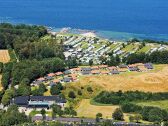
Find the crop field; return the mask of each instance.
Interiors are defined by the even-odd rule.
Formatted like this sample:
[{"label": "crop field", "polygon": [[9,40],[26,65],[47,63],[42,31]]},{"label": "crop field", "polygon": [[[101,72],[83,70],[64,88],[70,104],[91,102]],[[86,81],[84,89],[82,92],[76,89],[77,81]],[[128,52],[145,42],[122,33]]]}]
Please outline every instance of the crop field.
[{"label": "crop field", "polygon": [[9,50],[0,50],[0,62],[6,63],[10,61],[10,57],[8,51]]},{"label": "crop field", "polygon": [[101,90],[114,91],[122,90],[125,91],[134,90],[132,91],[138,90],[148,92],[148,91],[157,92],[167,92],[168,90],[168,65],[155,65],[155,70],[150,71],[146,72],[130,72],[122,73],[118,75],[103,75],[81,76],[78,82],[74,82],[73,85],[80,86],[84,86],[89,85],[93,87],[96,86],[101,88]]},{"label": "crop field", "polygon": [[160,101],[155,101],[143,102],[137,103],[137,105],[146,106],[152,106],[157,107],[168,110],[168,100],[164,100]]}]

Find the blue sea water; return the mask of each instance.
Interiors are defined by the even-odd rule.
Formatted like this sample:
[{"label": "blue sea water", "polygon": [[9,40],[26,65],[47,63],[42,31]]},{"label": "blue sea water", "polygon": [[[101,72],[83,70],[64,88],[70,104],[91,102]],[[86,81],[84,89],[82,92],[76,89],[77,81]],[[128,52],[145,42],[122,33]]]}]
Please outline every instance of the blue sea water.
[{"label": "blue sea water", "polygon": [[60,28],[65,27],[69,27],[82,29],[97,30],[99,35],[105,37],[113,39],[127,39],[135,37],[142,38],[147,38],[168,41],[168,0],[0,0],[0,22],[22,23],[43,25]]}]

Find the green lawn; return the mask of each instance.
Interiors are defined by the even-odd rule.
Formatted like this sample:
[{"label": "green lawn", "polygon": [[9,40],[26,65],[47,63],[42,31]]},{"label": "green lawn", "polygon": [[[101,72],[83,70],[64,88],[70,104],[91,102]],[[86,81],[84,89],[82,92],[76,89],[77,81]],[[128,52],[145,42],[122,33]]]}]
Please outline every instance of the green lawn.
[{"label": "green lawn", "polygon": [[136,44],[130,44],[128,45],[124,48],[121,50],[128,52],[132,51],[139,46]]},{"label": "green lawn", "polygon": [[99,44],[92,44],[96,47],[93,49],[95,51],[101,47],[103,45]]},{"label": "green lawn", "polygon": [[146,46],[144,47],[137,52],[138,53],[144,53],[149,51],[151,47],[152,46]]},{"label": "green lawn", "polygon": [[84,41],[80,43],[82,44],[81,48],[83,49],[87,49],[88,47],[88,43]]},{"label": "green lawn", "polygon": [[111,50],[115,50],[120,44],[119,43],[117,44],[111,44],[110,47]]},{"label": "green lawn", "polygon": [[143,102],[137,103],[137,105],[146,106],[152,106],[157,107],[168,110],[168,100],[164,100],[160,101],[153,101]]}]

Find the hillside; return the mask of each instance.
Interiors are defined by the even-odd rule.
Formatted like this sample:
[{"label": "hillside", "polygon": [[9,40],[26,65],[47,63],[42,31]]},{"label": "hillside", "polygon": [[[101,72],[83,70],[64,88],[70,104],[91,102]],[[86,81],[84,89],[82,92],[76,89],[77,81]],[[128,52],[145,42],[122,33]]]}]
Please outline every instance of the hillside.
[{"label": "hillside", "polygon": [[138,90],[148,92],[167,92],[168,90],[168,84],[167,86],[168,80],[168,65],[155,65],[155,70],[154,70],[147,72],[128,72],[122,73],[118,75],[100,75],[84,76],[80,77],[79,81],[72,83],[71,85],[76,87],[89,85],[93,87],[96,86],[100,88],[102,90],[115,91],[122,90],[124,91],[135,90],[133,91]]},{"label": "hillside", "polygon": [[[89,60],[93,60],[95,64],[99,64],[100,62],[100,60],[99,60],[101,56],[107,56],[108,53],[113,52],[115,56],[116,55],[119,55],[121,59],[122,58],[126,57],[129,55],[133,53],[138,53],[136,54],[143,53],[149,54],[155,51],[161,51],[168,50],[168,45],[163,43],[163,44],[158,43],[138,42],[133,40],[129,42],[124,42],[112,41],[105,39],[97,37],[88,37],[76,34],[62,34],[58,33],[56,36],[62,41],[65,48],[64,53],[65,57],[68,58],[69,56],[78,58],[82,63],[89,63]],[[47,37],[43,38],[46,39],[46,38]],[[47,38],[50,39],[50,37]]]}]

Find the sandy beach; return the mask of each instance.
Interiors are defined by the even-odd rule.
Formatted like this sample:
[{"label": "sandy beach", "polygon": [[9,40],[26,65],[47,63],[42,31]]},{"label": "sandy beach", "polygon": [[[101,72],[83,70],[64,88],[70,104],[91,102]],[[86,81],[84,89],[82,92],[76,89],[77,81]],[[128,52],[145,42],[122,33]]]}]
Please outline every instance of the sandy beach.
[{"label": "sandy beach", "polygon": [[83,36],[90,37],[94,37],[98,36],[94,33],[92,32],[89,32],[81,34]]}]

